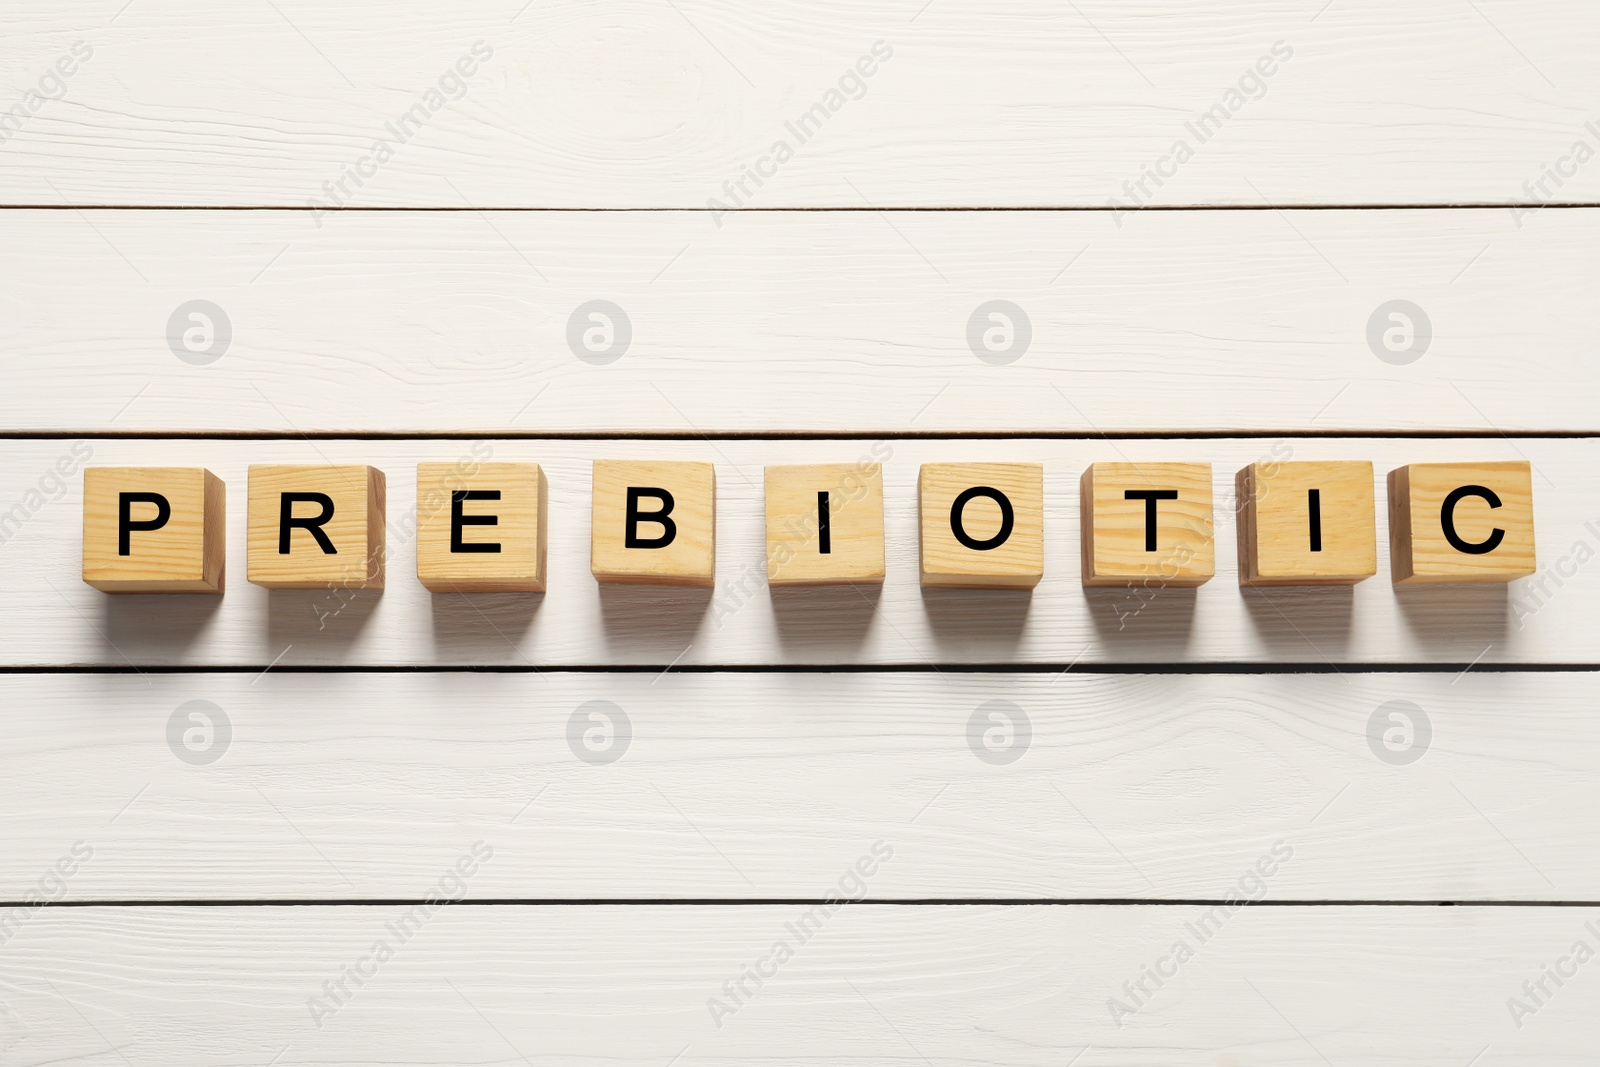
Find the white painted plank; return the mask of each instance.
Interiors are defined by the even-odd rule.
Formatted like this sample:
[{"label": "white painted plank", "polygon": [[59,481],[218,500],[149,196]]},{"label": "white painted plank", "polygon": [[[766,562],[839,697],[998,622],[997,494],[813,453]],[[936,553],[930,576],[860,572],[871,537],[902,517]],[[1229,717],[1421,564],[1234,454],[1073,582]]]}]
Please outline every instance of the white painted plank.
[{"label": "white painted plank", "polygon": [[[702,207],[753,168],[768,175],[744,200],[755,205],[1102,205],[1140,179],[1157,203],[1512,202],[1583,139],[1600,79],[1590,58],[1600,46],[1600,25],[1584,0],[1383,3],[1379,0],[1146,4],[884,0],[847,4],[776,3],[497,0],[465,10],[412,0],[218,2],[199,10],[158,0],[99,4],[94,12],[36,0],[12,5],[4,106],[20,108],[0,171],[0,198],[9,203],[294,205],[331,197],[325,183],[345,181],[346,200],[373,206]],[[1569,159],[1549,195],[1595,200],[1600,174]],[[878,41],[892,56],[857,86],[849,77]],[[65,81],[52,75],[77,42],[91,53]],[[823,118],[803,140],[791,126],[819,104]],[[464,58],[472,75],[427,98]],[[404,137],[390,128],[421,104]]]},{"label": "white painted plank", "polygon": [[91,853],[60,890],[67,900],[410,899],[476,839],[495,852],[471,882],[475,899],[788,899],[811,896],[878,839],[894,850],[869,885],[872,899],[1222,899],[1238,891],[1243,870],[1276,845],[1282,859],[1264,892],[1273,900],[1600,900],[1600,830],[1588,816],[1600,802],[1600,724],[1590,712],[1593,674],[1544,673],[1236,676],[1033,674],[500,674],[310,675],[0,675],[0,807],[6,814],[0,900],[20,901],[75,843]]},{"label": "white painted plank", "polygon": [[[472,432],[1069,431],[1595,430],[1591,309],[1600,299],[1593,250],[1600,239],[1600,210],[1546,212],[1518,230],[1507,211],[1159,212],[1124,221],[1083,213],[748,214],[719,230],[703,213],[466,213],[343,215],[318,228],[305,214],[261,212],[11,212],[0,258],[0,302],[14,374],[0,399],[0,426],[11,430]],[[606,366],[584,361],[568,343],[568,321],[597,298],[620,306],[632,327],[626,352]],[[969,320],[991,299],[1017,304],[1032,330],[1028,348],[1008,365],[986,363],[969,343]],[[193,325],[182,309],[197,299],[219,306],[231,332],[224,353],[209,365],[174,340]],[[1395,299],[1421,308],[1412,353],[1394,354],[1369,342],[1369,320]]]},{"label": "white painted plank", "polygon": [[[1458,1067],[1469,1062],[1566,1067],[1593,1063],[1592,961],[1549,991],[1518,1029],[1506,1003],[1549,964],[1573,971],[1575,942],[1594,950],[1600,909],[1245,908],[1218,925],[1204,944],[1189,931],[1203,909],[1179,906],[1087,908],[900,908],[863,905],[838,909],[801,943],[789,932],[805,915],[804,907],[444,907],[399,943],[403,907],[45,910],[4,948],[8,1054],[20,1063],[282,1064],[290,1067],[374,1064],[998,1064],[1097,1067],[1157,1067],[1211,1063],[1324,1067],[1331,1064]],[[1168,956],[1180,938],[1194,947],[1189,958],[1129,1017],[1114,1021],[1107,1002]],[[770,975],[717,1027],[707,1003],[758,963]],[[312,999],[341,979],[350,995],[313,1021]],[[793,954],[774,969],[778,942],[790,942]],[[343,973],[365,970],[359,988]]]},{"label": "white painted plank", "polygon": [[[1591,564],[1600,535],[1600,442],[1592,439],[1454,440],[1340,438],[1279,440],[493,441],[9,441],[0,446],[0,496],[8,539],[0,548],[11,609],[0,620],[0,663],[15,665],[138,664],[493,664],[524,665],[1094,663],[1109,662],[1594,663],[1592,624],[1600,597],[1600,575]],[[1231,499],[1234,471],[1259,458],[1370,459],[1377,479],[1407,461],[1529,459],[1533,465],[1540,575],[1506,586],[1395,588],[1388,579],[1386,518],[1378,519],[1379,575],[1353,588],[1240,592]],[[229,486],[228,591],[224,597],[103,594],[81,583],[81,477],[74,475],[53,501],[38,489],[57,486],[56,463],[91,452],[95,465],[205,465]],[[373,463],[388,474],[390,509],[389,584],[384,592],[265,590],[243,581],[246,468],[251,463]],[[416,582],[412,541],[415,463],[474,458],[543,463],[550,483],[549,593],[541,595],[433,595]],[[1209,461],[1213,464],[1218,546],[1216,579],[1198,590],[1082,589],[1079,560],[1078,477],[1089,461],[1124,459]],[[923,461],[1040,461],[1046,465],[1046,577],[1034,592],[919,589],[914,484]],[[599,586],[589,572],[589,484],[593,458],[701,459],[718,465],[717,589]],[[762,465],[885,458],[888,579],[881,592],[840,587],[770,593],[766,590]]]}]

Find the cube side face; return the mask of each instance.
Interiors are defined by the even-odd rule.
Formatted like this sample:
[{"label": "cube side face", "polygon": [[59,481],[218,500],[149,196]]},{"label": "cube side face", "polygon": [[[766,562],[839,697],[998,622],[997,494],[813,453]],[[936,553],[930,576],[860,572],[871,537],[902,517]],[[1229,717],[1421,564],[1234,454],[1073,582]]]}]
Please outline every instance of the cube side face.
[{"label": "cube side face", "polygon": [[[597,580],[604,583],[713,586],[715,578],[715,477],[713,464],[703,462],[595,460],[593,470],[591,525],[591,570]],[[666,503],[656,495],[642,494],[637,498],[635,534],[640,544],[628,545],[628,489],[664,490],[671,495],[670,526],[651,516],[661,513]]]},{"label": "cube side face", "polygon": [[[1395,584],[1504,583],[1535,573],[1536,563],[1531,468],[1526,461],[1472,463],[1411,464],[1391,476],[1391,513],[1403,510],[1408,526],[1394,566]],[[1403,531],[1395,530],[1392,536],[1399,542]]]},{"label": "cube side face", "polygon": [[[923,465],[919,474],[918,497],[920,575],[922,586],[960,588],[1034,588],[1044,575],[1044,528],[1043,465],[1035,463],[935,463]],[[996,494],[1004,498],[1010,507],[1011,527],[1009,533],[1004,532],[1005,513]],[[955,514],[959,501],[961,532],[970,543],[963,543],[957,535]]]},{"label": "cube side face", "polygon": [[[877,464],[826,464],[794,466],[768,466],[764,474],[768,582],[774,586],[799,586],[847,583],[880,584],[886,576],[882,468]],[[823,515],[819,493],[827,493],[826,534],[824,538]]]},{"label": "cube side face", "polygon": [[[1215,554],[1211,465],[1198,463],[1093,463],[1082,480],[1085,512],[1085,566],[1082,584],[1093,587],[1140,583],[1152,586],[1192,587],[1203,584],[1215,575]],[[1143,498],[1127,499],[1126,492],[1177,492],[1176,498],[1156,500],[1155,549],[1149,550],[1147,510],[1151,504]]]},{"label": "cube side face", "polygon": [[[370,466],[252,465],[248,471],[247,577],[250,582],[267,588],[301,589],[338,588],[382,588],[384,579],[386,485],[382,472]],[[289,502],[288,553],[280,552],[280,519],[286,493],[298,497]]]},{"label": "cube side face", "polygon": [[[541,466],[527,463],[484,463],[465,471],[456,463],[419,463],[417,479],[417,575],[420,583],[436,593],[512,592],[544,592],[546,585],[548,486]],[[463,519],[494,517],[496,523],[463,522],[460,538],[463,545],[499,544],[499,552],[453,551],[454,492],[500,492],[499,500],[463,500]]]},{"label": "cube side face", "polygon": [[[219,478],[203,468],[97,467],[84,470],[83,554],[82,573],[84,582],[107,593],[222,593],[224,586],[225,558],[225,487]],[[121,494],[138,494],[129,504],[128,555],[121,555]],[[158,528],[145,528],[161,519],[162,507],[156,495],[166,502],[166,519]]]},{"label": "cube side face", "polygon": [[[1248,515],[1239,528],[1242,546],[1248,537],[1247,551],[1240,552],[1250,568],[1241,567],[1241,584],[1249,586],[1354,584],[1376,573],[1376,518],[1372,463],[1364,461],[1307,461],[1254,464],[1241,473],[1241,516]],[[1312,518],[1312,492],[1316,492],[1316,520]]]}]

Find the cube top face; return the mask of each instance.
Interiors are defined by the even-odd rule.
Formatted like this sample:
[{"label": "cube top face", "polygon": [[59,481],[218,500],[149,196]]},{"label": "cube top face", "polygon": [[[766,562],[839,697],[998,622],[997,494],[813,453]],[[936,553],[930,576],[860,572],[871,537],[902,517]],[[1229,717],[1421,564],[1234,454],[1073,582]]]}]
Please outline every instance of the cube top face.
[{"label": "cube top face", "polygon": [[540,465],[528,463],[471,463],[420,463],[417,470],[417,573],[420,583],[435,593],[512,592],[544,592],[546,585],[548,487]]},{"label": "cube top face", "polygon": [[1245,586],[1354,584],[1377,573],[1374,467],[1367,461],[1258,462],[1239,471],[1236,479],[1239,511],[1240,583]]},{"label": "cube top face", "polygon": [[382,588],[384,576],[385,478],[379,469],[362,465],[251,465],[248,474],[247,580],[268,588]]},{"label": "cube top face", "polygon": [[223,482],[204,468],[96,467],[84,470],[83,580],[105,592],[222,593],[224,584],[225,540],[225,488]]},{"label": "cube top face", "polygon": [[713,464],[703,462],[596,460],[593,469],[591,548],[591,570],[597,580],[607,583],[665,584],[710,587],[715,583],[715,480]]},{"label": "cube top face", "polygon": [[1468,582],[1503,583],[1534,573],[1536,567],[1531,468],[1526,461],[1503,462],[1412,464],[1389,473],[1391,556],[1395,584]]},{"label": "cube top face", "polygon": [[919,525],[921,585],[929,587],[1034,588],[1044,575],[1044,532],[1043,465],[1036,463],[935,463],[922,465],[919,476]]},{"label": "cube top face", "polygon": [[1082,531],[1083,584],[1087,586],[1119,586],[1134,582],[1154,586],[1195,587],[1209,580],[1215,572],[1212,480],[1210,463],[1129,463],[1093,463],[1081,478],[1080,516]]},{"label": "cube top face", "polygon": [[866,463],[766,467],[764,472],[768,579],[771,586],[849,583],[880,584],[885,578],[884,510],[881,465]]}]

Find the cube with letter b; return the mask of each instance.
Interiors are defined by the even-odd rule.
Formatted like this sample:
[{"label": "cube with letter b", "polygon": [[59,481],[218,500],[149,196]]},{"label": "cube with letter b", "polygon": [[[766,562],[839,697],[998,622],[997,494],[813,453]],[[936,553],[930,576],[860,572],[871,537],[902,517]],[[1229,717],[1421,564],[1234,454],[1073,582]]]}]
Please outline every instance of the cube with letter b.
[{"label": "cube with letter b", "polygon": [[485,463],[466,466],[455,463],[421,463],[417,475],[417,572],[420,583],[434,592],[544,592],[546,587],[547,483],[540,465],[528,463]]},{"label": "cube with letter b", "polygon": [[1240,580],[1242,586],[1352,585],[1376,574],[1376,538],[1374,468],[1369,461],[1303,461],[1295,462],[1258,462],[1240,470],[1236,477]]},{"label": "cube with letter b", "polygon": [[222,593],[224,584],[225,536],[225,484],[203,468],[99,467],[84,471],[83,581],[105,592]]},{"label": "cube with letter b", "polygon": [[1092,587],[1138,583],[1153,587],[1191,587],[1203,584],[1214,575],[1213,495],[1210,463],[1093,463],[1081,477],[1080,512],[1084,585]]},{"label": "cube with letter b", "polygon": [[379,469],[362,465],[251,465],[248,475],[247,577],[250,582],[270,589],[383,588],[385,540],[385,477]]},{"label": "cube with letter b", "polygon": [[604,583],[670,584],[708,587],[714,584],[715,554],[715,481],[713,464],[701,462],[596,460],[593,465],[591,552],[591,570],[597,580]]},{"label": "cube with letter b", "polygon": [[921,585],[930,587],[1034,588],[1044,575],[1043,526],[1043,466],[1037,463],[935,463],[922,465],[919,475],[919,525]]},{"label": "cube with letter b", "polygon": [[885,576],[885,541],[882,468],[876,463],[768,466],[764,473],[768,581],[773,586],[849,583],[881,584]]},{"label": "cube with letter b", "polygon": [[1389,496],[1392,577],[1395,584],[1468,582],[1501,583],[1532,574],[1536,567],[1531,468],[1525,460],[1508,462],[1412,464],[1389,472]]}]

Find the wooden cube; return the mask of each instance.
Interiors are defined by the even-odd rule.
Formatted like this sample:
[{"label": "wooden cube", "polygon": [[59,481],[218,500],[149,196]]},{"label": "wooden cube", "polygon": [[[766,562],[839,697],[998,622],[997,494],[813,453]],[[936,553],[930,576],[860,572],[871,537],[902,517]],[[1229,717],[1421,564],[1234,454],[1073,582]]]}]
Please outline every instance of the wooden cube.
[{"label": "wooden cube", "polygon": [[508,592],[544,592],[546,587],[547,533],[547,482],[539,465],[528,463],[420,463],[417,475],[417,572],[420,583],[435,593]]},{"label": "wooden cube", "polygon": [[1244,586],[1353,585],[1377,573],[1374,468],[1368,461],[1258,462],[1240,470],[1236,477],[1240,584]]},{"label": "wooden cube", "polygon": [[123,467],[93,467],[84,470],[83,581],[105,592],[222,593],[224,586],[225,542],[225,484],[204,468]]},{"label": "wooden cube", "polygon": [[1109,463],[1094,463],[1082,474],[1080,511],[1084,586],[1117,586],[1135,583],[1152,587],[1191,587],[1203,584],[1215,574],[1211,464],[1198,463]]},{"label": "wooden cube", "polygon": [[296,589],[337,588],[382,588],[384,580],[385,528],[385,477],[379,469],[362,465],[251,465],[248,476],[247,580],[268,588]]},{"label": "wooden cube", "polygon": [[926,587],[1033,588],[1044,576],[1043,466],[1037,463],[937,463],[922,465],[919,475],[919,527],[921,584]]},{"label": "wooden cube", "polygon": [[1412,464],[1390,472],[1388,481],[1392,575],[1395,584],[1449,583],[1454,582],[1500,583],[1533,574],[1536,568],[1531,469],[1526,461]]},{"label": "wooden cube", "polygon": [[881,584],[885,576],[885,543],[882,468],[876,463],[840,464],[765,467],[764,471],[768,581],[774,586],[850,583]]},{"label": "wooden cube", "polygon": [[681,585],[709,587],[714,584],[715,556],[715,481],[713,464],[697,462],[595,460],[593,470],[591,550],[591,571],[600,582]]}]

